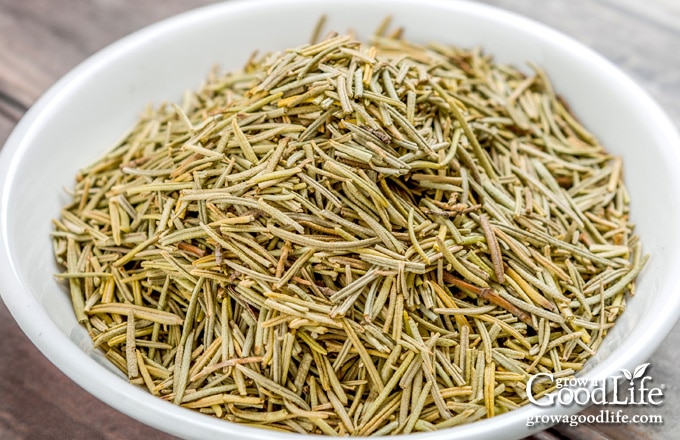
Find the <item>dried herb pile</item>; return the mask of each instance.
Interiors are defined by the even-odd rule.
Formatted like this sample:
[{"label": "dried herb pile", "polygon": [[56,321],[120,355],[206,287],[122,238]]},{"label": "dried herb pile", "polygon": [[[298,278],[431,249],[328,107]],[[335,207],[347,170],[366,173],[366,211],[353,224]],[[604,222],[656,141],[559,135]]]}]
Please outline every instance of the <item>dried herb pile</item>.
[{"label": "dried herb pile", "polygon": [[481,52],[442,45],[420,46],[395,36],[376,36],[366,45],[347,35],[333,35],[320,42],[249,60],[242,70],[223,74],[214,70],[199,91],[187,93],[182,103],[147,109],[132,130],[107,154],[78,174],[72,201],[54,222],[54,252],[66,271],[58,276],[68,285],[78,321],[87,327],[96,346],[134,382],[167,401],[230,421],[288,431],[334,435],[396,434],[441,429],[493,416],[527,404],[526,382],[535,372],[550,371],[558,377],[572,376],[595,351],[621,311],[645,260],[628,218],[628,195],[623,185],[621,160],[612,156],[580,125],[537,67],[529,76]]}]

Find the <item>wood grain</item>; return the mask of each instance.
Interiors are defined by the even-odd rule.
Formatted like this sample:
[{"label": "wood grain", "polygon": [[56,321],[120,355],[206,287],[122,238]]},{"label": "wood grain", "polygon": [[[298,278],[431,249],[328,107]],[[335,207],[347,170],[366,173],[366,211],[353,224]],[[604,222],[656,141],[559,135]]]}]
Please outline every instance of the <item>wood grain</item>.
[{"label": "wood grain", "polygon": [[1,331],[0,346],[0,419],[0,438],[4,440],[47,439],[69,439],[88,440],[92,439],[113,440],[123,440],[139,438],[150,440],[166,440],[172,437],[136,422],[99,401],[77,386],[44,358],[13,323],[4,304],[0,308]]},{"label": "wood grain", "polygon": [[[142,2],[131,0],[0,0],[0,146],[25,111],[59,78],[93,53],[113,41],[148,24],[186,10],[214,2],[209,0],[149,0]],[[680,57],[677,50],[680,45],[680,9],[676,0],[648,0],[644,2],[611,0],[487,0],[486,2],[526,15],[560,30],[594,48],[629,74],[662,105],[675,122],[680,126]],[[145,426],[103,404],[77,386],[47,361],[21,332],[4,305],[0,303],[0,440],[50,439],[130,439],[169,440],[173,437]],[[531,440],[601,440],[627,438],[650,439],[676,438],[680,428],[679,411],[680,363],[680,326],[676,326],[661,349],[651,358],[653,376],[667,383],[666,403],[658,408],[624,408],[629,415],[658,413],[664,416],[664,425],[561,425],[535,434]],[[591,408],[583,414],[596,414],[601,408]]]}]

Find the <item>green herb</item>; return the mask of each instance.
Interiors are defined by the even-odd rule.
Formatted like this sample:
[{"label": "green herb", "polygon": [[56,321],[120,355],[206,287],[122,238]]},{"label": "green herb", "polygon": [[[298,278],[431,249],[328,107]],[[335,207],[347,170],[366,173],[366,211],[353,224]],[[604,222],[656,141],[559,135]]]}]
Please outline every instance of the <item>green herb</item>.
[{"label": "green herb", "polygon": [[78,172],[72,201],[54,222],[54,249],[79,322],[86,326],[96,346],[134,382],[167,401],[230,421],[280,430],[331,435],[382,435],[436,430],[502,414],[527,403],[525,388],[529,376],[543,370],[568,377],[579,370],[620,314],[647,259],[630,223],[621,159],[612,157],[578,121],[538,68],[530,74],[496,62],[482,51],[435,44],[423,46],[387,33],[387,21],[367,44],[345,34],[320,38],[321,25],[314,30],[313,43],[252,59],[241,70],[225,73],[213,70],[200,90],[186,93],[182,102],[146,109],[133,129],[100,160]]}]

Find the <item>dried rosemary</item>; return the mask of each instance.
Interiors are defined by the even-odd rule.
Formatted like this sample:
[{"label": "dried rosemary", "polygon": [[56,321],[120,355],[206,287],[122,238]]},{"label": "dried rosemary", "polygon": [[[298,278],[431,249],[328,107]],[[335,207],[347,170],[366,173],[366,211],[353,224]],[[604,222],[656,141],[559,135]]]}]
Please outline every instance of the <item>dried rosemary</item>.
[{"label": "dried rosemary", "polygon": [[367,45],[348,35],[332,35],[320,41],[248,61],[242,70],[222,74],[214,70],[199,91],[186,94],[182,103],[147,109],[126,137],[97,162],[79,171],[71,202],[54,222],[54,250],[72,297],[76,315],[106,356],[134,382],[167,401],[233,422],[295,432],[334,435],[384,435],[441,429],[504,413],[527,403],[526,382],[530,375],[544,370],[572,376],[596,350],[622,310],[646,259],[631,224],[620,159],[610,156],[576,119],[539,69],[530,76],[481,52],[436,44],[422,46],[406,41],[397,33],[375,35]]}]

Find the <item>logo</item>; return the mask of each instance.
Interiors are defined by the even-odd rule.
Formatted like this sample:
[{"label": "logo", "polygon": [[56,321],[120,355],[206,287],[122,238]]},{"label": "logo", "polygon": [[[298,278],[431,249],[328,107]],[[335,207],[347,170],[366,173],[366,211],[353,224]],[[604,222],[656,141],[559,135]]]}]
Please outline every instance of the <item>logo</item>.
[{"label": "logo", "polygon": [[[615,376],[601,380],[593,380],[575,377],[565,378],[555,378],[554,373],[539,373],[532,376],[527,383],[527,395],[530,402],[538,407],[549,407],[559,404],[567,407],[574,404],[583,405],[617,405],[656,406],[663,403],[665,385],[651,387],[652,377],[645,374],[650,364],[646,363],[638,366],[631,372],[626,369],[621,369],[623,376]],[[554,391],[537,398],[534,389],[534,385],[539,383],[547,389],[554,387]]]},{"label": "logo", "polygon": [[646,370],[649,365],[649,363],[644,363],[646,364],[642,364],[635,368],[633,373],[631,374],[628,370],[624,369],[619,370],[624,374],[625,378],[630,381],[630,385],[634,385],[634,380],[639,378],[643,376]]}]

